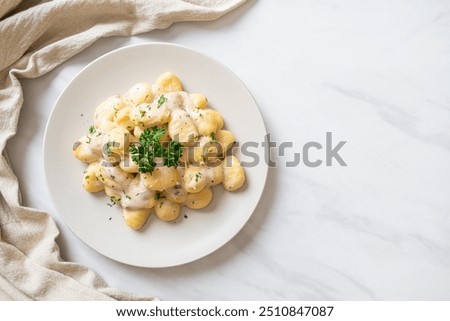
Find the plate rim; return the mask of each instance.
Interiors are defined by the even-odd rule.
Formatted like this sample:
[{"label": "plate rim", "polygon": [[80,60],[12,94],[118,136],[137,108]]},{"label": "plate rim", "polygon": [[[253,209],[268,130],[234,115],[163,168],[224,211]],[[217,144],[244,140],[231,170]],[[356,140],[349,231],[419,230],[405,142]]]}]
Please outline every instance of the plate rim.
[{"label": "plate rim", "polygon": [[255,213],[263,195],[265,193],[269,170],[269,166],[264,162],[264,176],[262,182],[261,193],[249,212],[248,216],[232,234],[229,238],[225,238],[220,244],[193,259],[182,260],[175,264],[158,264],[148,265],[132,263],[121,260],[100,251],[80,236],[68,223],[64,215],[60,214],[61,210],[57,204],[49,182],[49,171],[46,159],[47,151],[46,153],[49,130],[57,106],[69,87],[87,70],[101,60],[118,52],[136,47],[172,47],[188,51],[193,54],[203,56],[218,65],[234,78],[245,90],[248,93],[255,105],[257,114],[265,133],[267,133],[267,128],[260,109],[252,93],[241,79],[228,67],[223,63],[214,57],[201,51],[189,47],[184,45],[166,42],[143,42],[123,46],[109,51],[99,56],[90,62],[76,73],[64,87],[54,102],[46,122],[42,147],[42,154],[45,184],[49,195],[57,214],[62,220],[66,226],[82,243],[101,255],[116,262],[131,266],[154,269],[174,267],[188,264],[204,258],[218,251],[235,238],[241,231]]}]

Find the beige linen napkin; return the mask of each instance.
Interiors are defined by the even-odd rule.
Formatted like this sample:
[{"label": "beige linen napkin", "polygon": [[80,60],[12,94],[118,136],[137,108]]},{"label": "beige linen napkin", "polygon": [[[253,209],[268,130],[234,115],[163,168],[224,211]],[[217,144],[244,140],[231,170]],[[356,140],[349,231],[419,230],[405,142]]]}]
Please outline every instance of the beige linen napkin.
[{"label": "beige linen napkin", "polygon": [[149,300],[153,297],[137,296],[108,287],[99,277],[86,267],[61,260],[59,250],[55,240],[59,232],[53,220],[48,214],[38,210],[25,207],[20,204],[20,194],[17,179],[9,166],[5,148],[7,142],[16,132],[19,114],[23,100],[22,90],[19,79],[39,77],[87,47],[101,37],[116,35],[126,36],[169,27],[173,22],[186,21],[211,20],[215,19],[246,1],[243,0],[73,0],[35,1],[2,0],[0,7],[0,149],[2,156],[0,162],[0,300]]}]

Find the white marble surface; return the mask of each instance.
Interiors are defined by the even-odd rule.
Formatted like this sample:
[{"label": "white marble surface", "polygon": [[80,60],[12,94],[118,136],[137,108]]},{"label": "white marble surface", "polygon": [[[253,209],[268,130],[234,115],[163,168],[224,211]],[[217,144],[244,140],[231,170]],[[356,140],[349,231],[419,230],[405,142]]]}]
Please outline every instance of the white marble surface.
[{"label": "white marble surface", "polygon": [[[166,300],[264,300],[414,300],[450,300],[450,40],[450,2],[442,0],[378,0],[286,0],[282,1],[261,0],[251,1],[216,22],[178,23],[169,28],[130,38],[105,38],[42,78],[24,81],[25,100],[18,134],[8,143],[8,151],[21,184],[24,204],[49,211],[62,231],[58,240],[63,258],[90,266],[112,286],[139,293],[151,294]],[[211,55],[224,63],[244,81],[258,102],[268,129],[277,143],[292,141],[295,149],[278,158],[278,166],[270,170],[266,189],[257,210],[242,231],[222,249],[200,260],[183,266],[164,269],[135,268],[111,261],[87,247],[64,225],[53,206],[44,183],[42,144],[45,125],[53,103],[70,79],[83,67],[97,57],[113,49],[130,44],[161,41],[185,45]],[[333,139],[347,141],[340,154],[349,165],[311,168],[302,165],[289,169],[282,164],[310,140],[324,143],[326,132],[333,132]],[[319,151],[310,156],[324,156]]]}]

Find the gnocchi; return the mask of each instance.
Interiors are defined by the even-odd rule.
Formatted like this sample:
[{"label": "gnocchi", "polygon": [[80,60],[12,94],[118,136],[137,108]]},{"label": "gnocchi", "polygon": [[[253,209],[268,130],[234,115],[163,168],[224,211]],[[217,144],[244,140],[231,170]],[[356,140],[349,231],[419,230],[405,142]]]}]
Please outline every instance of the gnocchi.
[{"label": "gnocchi", "polygon": [[206,207],[213,200],[213,189],[220,184],[228,191],[235,191],[242,187],[245,182],[245,172],[237,157],[228,152],[235,142],[234,134],[224,128],[224,119],[220,113],[212,109],[206,96],[198,93],[186,93],[178,76],[171,72],[166,72],[159,76],[155,83],[141,82],[132,86],[122,95],[113,95],[95,108],[93,123],[87,134],[76,141],[73,146],[73,156],[88,164],[83,176],[82,186],[87,192],[94,193],[103,191],[111,200],[111,205],[120,205],[123,209],[123,218],[126,224],[137,231],[145,225],[152,213],[159,219],[167,222],[176,221],[184,207],[197,210]]}]

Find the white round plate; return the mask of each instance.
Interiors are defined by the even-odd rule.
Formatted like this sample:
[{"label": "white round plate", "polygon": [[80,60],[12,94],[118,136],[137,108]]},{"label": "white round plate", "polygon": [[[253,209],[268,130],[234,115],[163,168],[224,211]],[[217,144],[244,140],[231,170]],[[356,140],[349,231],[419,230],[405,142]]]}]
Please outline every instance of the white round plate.
[{"label": "white round plate", "polygon": [[[229,69],[215,60],[191,49],[173,44],[152,43],[129,46],[111,52],[95,60],[86,67],[69,83],[56,102],[48,122],[44,139],[44,164],[48,187],[58,212],[71,230],[85,243],[100,253],[114,260],[131,265],[145,267],[167,267],[191,262],[215,251],[237,234],[251,216],[262,194],[267,175],[268,167],[264,162],[264,150],[262,144],[266,130],[259,109],[246,87]],[[123,220],[121,207],[108,207],[109,198],[103,193],[90,194],[82,188],[83,172],[87,165],[72,156],[72,144],[80,137],[86,134],[93,121],[93,114],[96,106],[110,96],[123,93],[135,83],[146,81],[152,83],[165,71],[171,71],[178,75],[186,91],[201,93],[207,96],[212,108],[222,113],[225,121],[225,128],[232,131],[240,145],[247,142],[257,142],[259,147],[247,148],[253,155],[246,156],[238,151],[237,156],[243,161],[249,162],[259,157],[259,164],[245,167],[247,181],[241,189],[232,193],[226,191],[220,186],[213,187],[214,197],[210,205],[201,210],[193,210],[183,207],[180,217],[176,222],[167,223],[159,220],[153,215],[140,231],[135,231],[128,227]]]}]

